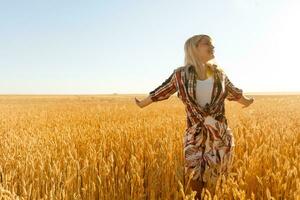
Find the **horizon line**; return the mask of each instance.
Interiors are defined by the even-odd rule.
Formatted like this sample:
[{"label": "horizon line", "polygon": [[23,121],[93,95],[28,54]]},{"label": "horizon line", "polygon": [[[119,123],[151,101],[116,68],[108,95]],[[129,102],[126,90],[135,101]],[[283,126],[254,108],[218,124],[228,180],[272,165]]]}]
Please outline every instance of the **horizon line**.
[{"label": "horizon line", "polygon": [[[71,95],[80,96],[87,96],[85,95],[93,96],[112,95],[149,95],[149,93],[120,93],[115,92],[111,93],[10,93],[0,93],[0,96],[73,96]],[[273,94],[276,95],[281,94],[300,95],[300,91],[270,91],[266,92],[244,92],[244,94],[253,95],[263,95],[267,94],[269,95]],[[172,96],[177,96],[173,94]]]}]

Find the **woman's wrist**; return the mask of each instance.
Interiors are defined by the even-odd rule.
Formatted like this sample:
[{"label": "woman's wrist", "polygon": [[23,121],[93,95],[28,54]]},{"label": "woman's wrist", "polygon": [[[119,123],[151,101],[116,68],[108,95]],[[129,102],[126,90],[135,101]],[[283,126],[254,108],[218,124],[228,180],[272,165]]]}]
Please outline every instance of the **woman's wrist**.
[{"label": "woman's wrist", "polygon": [[246,106],[250,105],[253,101],[255,99],[251,98],[253,97],[249,98],[243,95],[242,96],[238,101],[240,103],[244,105],[245,106]]},{"label": "woman's wrist", "polygon": [[153,102],[150,95],[149,96],[142,100],[143,107],[144,107],[152,103]]},{"label": "woman's wrist", "polygon": [[144,100],[138,100],[136,97],[135,100],[137,105],[141,108],[142,108],[152,103],[153,102],[150,95],[149,96],[143,99]]}]

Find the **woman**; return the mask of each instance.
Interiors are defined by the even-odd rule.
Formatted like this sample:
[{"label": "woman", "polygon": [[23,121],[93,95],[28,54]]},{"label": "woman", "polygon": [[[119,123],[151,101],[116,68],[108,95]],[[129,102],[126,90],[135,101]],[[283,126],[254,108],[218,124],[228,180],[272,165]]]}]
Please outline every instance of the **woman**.
[{"label": "woman", "polygon": [[191,185],[192,189],[197,191],[197,197],[200,199],[202,188],[207,187],[214,195],[214,187],[220,174],[228,174],[234,153],[234,138],[231,130],[228,125],[225,115],[225,107],[224,103],[225,99],[232,101],[236,101],[242,104],[244,108],[253,103],[254,99],[244,96],[243,90],[234,86],[225,73],[217,64],[213,63],[214,55],[214,48],[211,37],[207,35],[195,35],[186,41],[184,46],[185,54],[185,65],[181,67],[176,68],[170,76],[158,87],[149,93],[149,96],[141,101],[135,98],[136,104],[141,108],[145,107],[153,102],[161,101],[167,99],[178,90],[177,95],[184,104],[187,115],[186,121],[187,127],[185,131],[184,140],[185,171],[186,177],[192,176]]}]

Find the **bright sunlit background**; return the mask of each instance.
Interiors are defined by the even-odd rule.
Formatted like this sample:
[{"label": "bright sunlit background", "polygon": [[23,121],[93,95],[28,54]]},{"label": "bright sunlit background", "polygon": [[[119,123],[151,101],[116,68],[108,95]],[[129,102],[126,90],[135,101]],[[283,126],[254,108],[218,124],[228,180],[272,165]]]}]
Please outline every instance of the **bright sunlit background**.
[{"label": "bright sunlit background", "polygon": [[75,94],[148,93],[162,83],[171,73],[176,68],[183,65],[184,56],[183,45],[188,38],[196,34],[208,34],[213,38],[215,46],[215,55],[217,63],[225,70],[233,83],[246,92],[292,92],[300,91],[300,81],[299,40],[300,1],[294,0],[285,1],[281,0],[224,0],[158,1],[133,1],[129,0],[91,1],[66,1],[61,0],[43,1],[0,1],[0,94]]}]

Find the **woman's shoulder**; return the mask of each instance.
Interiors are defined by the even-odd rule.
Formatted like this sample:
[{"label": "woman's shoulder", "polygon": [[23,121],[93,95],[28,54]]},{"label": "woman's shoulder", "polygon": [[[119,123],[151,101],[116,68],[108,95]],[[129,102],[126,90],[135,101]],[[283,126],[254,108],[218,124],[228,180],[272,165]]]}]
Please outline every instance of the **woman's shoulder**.
[{"label": "woman's shoulder", "polygon": [[[212,71],[217,72],[221,74],[225,74],[224,70],[219,64],[215,64],[216,63],[212,64],[208,64],[208,65]],[[192,65],[185,65],[177,67],[174,70],[174,72],[183,72],[181,71],[190,72],[192,69],[193,71]]]},{"label": "woman's shoulder", "polygon": [[174,71],[175,72],[180,72],[185,71],[189,69],[190,65],[183,65],[185,66],[180,66],[175,68]]},{"label": "woman's shoulder", "polygon": [[189,64],[185,65],[183,65],[176,68],[175,71],[189,71],[193,70],[193,65]]},{"label": "woman's shoulder", "polygon": [[226,80],[227,79],[227,75],[224,69],[218,65],[216,69],[217,69],[217,73],[219,76],[221,80]]},{"label": "woman's shoulder", "polygon": [[209,63],[207,64],[209,68],[210,67],[211,70],[222,73],[224,72],[223,68],[218,64],[214,63],[213,64]]},{"label": "woman's shoulder", "polygon": [[226,74],[223,68],[218,64],[213,64],[211,68],[213,69],[213,71],[222,76],[225,76]]}]

